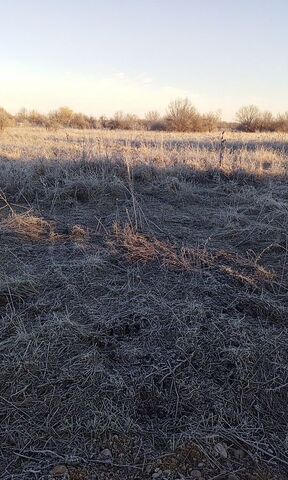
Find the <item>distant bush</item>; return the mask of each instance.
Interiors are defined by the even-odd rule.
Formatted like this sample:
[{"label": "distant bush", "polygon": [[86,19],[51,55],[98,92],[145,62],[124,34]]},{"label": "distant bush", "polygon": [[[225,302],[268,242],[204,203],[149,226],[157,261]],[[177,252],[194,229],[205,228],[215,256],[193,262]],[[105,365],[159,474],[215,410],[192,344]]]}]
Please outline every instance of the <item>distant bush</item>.
[{"label": "distant bush", "polygon": [[165,120],[167,130],[182,132],[193,132],[208,131],[210,132],[218,128],[221,122],[220,113],[215,113],[211,112],[207,114],[201,115],[186,97],[185,99],[178,99],[169,103],[167,114]]},{"label": "distant bush", "polygon": [[72,128],[85,129],[89,129],[90,127],[89,117],[81,113],[74,113],[70,121],[70,125]]},{"label": "distant bush", "polygon": [[165,120],[160,115],[157,111],[150,111],[145,115],[145,119],[143,122],[146,130],[153,131],[162,131],[167,130],[167,126]]},{"label": "distant bush", "polygon": [[276,120],[276,128],[278,131],[285,132],[287,133],[288,131],[288,111],[287,111],[283,114],[279,114]]},{"label": "distant bush", "polygon": [[107,128],[113,130],[113,129],[132,130],[136,130],[143,129],[143,124],[142,122],[136,115],[132,114],[124,114],[124,113],[120,111],[115,113],[114,117],[108,120],[106,118],[104,121],[104,128]]},{"label": "distant bush", "polygon": [[45,115],[38,112],[34,110],[33,110],[27,114],[26,118],[29,123],[30,124],[34,126],[46,127],[47,123],[47,118]]},{"label": "distant bush", "polygon": [[0,131],[2,131],[6,128],[13,125],[13,118],[4,108],[0,107]]},{"label": "distant bush", "polygon": [[97,119],[91,116],[88,116],[82,113],[76,113],[68,107],[62,107],[57,110],[48,114],[48,123],[47,125],[50,129],[62,127],[66,128],[85,129],[95,129],[100,127],[100,124]]},{"label": "distant bush", "polygon": [[169,104],[165,121],[168,130],[173,131],[184,132],[188,132],[197,131],[200,127],[201,120],[201,116],[187,98],[183,99],[178,99],[173,101]]},{"label": "distant bush", "polygon": [[62,107],[45,115],[35,110],[29,111],[21,109],[14,117],[0,107],[0,131],[14,123],[22,125],[27,124],[32,126],[45,127],[50,130],[57,130],[58,128],[128,130],[168,131],[185,132],[210,132],[221,129],[229,129],[247,132],[272,132],[276,131],[283,132],[288,132],[288,111],[275,117],[268,111],[262,111],[255,105],[242,106],[236,114],[237,122],[222,122],[219,112],[211,112],[204,114],[199,113],[187,98],[180,98],[170,102],[165,116],[161,116],[157,111],[149,111],[143,119],[134,114],[128,114],[117,111],[113,117],[102,116],[98,118],[74,111],[68,107]]},{"label": "distant bush", "polygon": [[145,119],[141,119],[134,114],[126,114],[120,111],[119,110],[112,118],[108,118],[105,116],[101,116],[98,121],[98,127],[96,128],[101,128],[113,130],[119,129],[124,130],[165,130],[166,126],[164,121],[157,112],[149,112],[145,117]]},{"label": "distant bush", "polygon": [[47,116],[35,110],[29,111],[28,111],[24,108],[23,108],[14,117],[17,124],[29,124],[33,126],[45,127],[47,124],[48,119]]},{"label": "distant bush", "polygon": [[73,110],[68,107],[60,107],[59,109],[55,111],[50,113],[48,116],[50,121],[63,127],[71,127],[72,125],[72,121],[74,114]]},{"label": "distant bush", "polygon": [[267,131],[273,131],[277,130],[277,122],[273,116],[271,112],[267,111],[262,112],[255,105],[243,106],[237,113],[236,116],[238,123],[238,129],[248,132],[254,132],[258,131],[260,132]]},{"label": "distant bush", "polygon": [[23,108],[15,115],[15,119],[16,123],[20,123],[25,124],[23,123],[28,123],[28,118],[27,120],[28,113],[26,109],[24,108]]},{"label": "distant bush", "polygon": [[245,106],[240,108],[238,112],[236,114],[236,118],[239,123],[239,126],[241,130],[249,132],[254,132],[256,131],[258,127],[258,123],[260,115],[260,110],[254,105],[248,105],[250,106]]},{"label": "distant bush", "polygon": [[258,121],[258,129],[260,132],[263,131],[275,131],[276,129],[276,122],[274,118],[272,113],[268,111],[263,111],[265,112],[261,112]]},{"label": "distant bush", "polygon": [[210,112],[210,113],[202,115],[200,124],[201,126],[201,130],[211,132],[219,128],[221,123],[221,117],[219,112],[213,113],[215,112]]},{"label": "distant bush", "polygon": [[99,120],[96,118],[92,116],[85,116],[86,119],[89,124],[89,128],[93,129],[97,129],[101,128],[101,123],[99,118]]}]

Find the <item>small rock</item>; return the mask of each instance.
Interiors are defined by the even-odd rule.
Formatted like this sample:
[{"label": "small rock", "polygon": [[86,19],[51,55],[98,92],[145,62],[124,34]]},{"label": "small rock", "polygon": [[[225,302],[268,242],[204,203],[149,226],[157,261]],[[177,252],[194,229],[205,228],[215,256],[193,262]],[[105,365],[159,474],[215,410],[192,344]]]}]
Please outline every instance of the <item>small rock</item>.
[{"label": "small rock", "polygon": [[51,475],[52,473],[53,478],[57,478],[61,477],[67,479],[69,478],[69,475],[67,467],[64,465],[56,465],[52,470]]},{"label": "small rock", "polygon": [[200,471],[198,470],[193,470],[189,473],[191,474],[191,478],[194,480],[200,480],[202,477],[202,475]]},{"label": "small rock", "polygon": [[201,467],[199,468],[204,467],[204,463],[203,462],[200,462],[198,463],[198,467]]},{"label": "small rock", "polygon": [[223,458],[226,459],[228,458],[227,449],[227,445],[223,443],[219,443],[215,445],[215,449],[218,454]]},{"label": "small rock", "polygon": [[100,460],[107,463],[113,463],[113,459],[112,452],[108,449],[104,449],[100,454],[98,458]]},{"label": "small rock", "polygon": [[157,479],[161,477],[162,475],[162,470],[160,469],[155,469],[158,471],[154,471],[156,472],[152,474],[152,479]]}]

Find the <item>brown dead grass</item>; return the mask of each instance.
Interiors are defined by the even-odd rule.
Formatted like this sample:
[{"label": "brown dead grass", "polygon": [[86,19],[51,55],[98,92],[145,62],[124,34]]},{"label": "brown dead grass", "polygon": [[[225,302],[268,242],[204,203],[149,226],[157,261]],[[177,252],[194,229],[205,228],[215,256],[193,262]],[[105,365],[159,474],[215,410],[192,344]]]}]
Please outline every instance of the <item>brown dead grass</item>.
[{"label": "brown dead grass", "polygon": [[6,219],[1,223],[1,229],[4,231],[20,235],[28,239],[35,241],[44,240],[48,240],[53,241],[61,238],[56,232],[56,227],[55,222],[47,221],[40,217],[32,215],[28,212],[29,213],[25,213],[21,214],[14,213]]},{"label": "brown dead grass", "polygon": [[80,225],[73,225],[69,232],[66,227],[67,233],[60,233],[61,227],[54,221],[45,219],[39,216],[34,215],[29,211],[24,213],[18,214],[14,212],[3,220],[0,224],[0,228],[4,233],[18,235],[34,242],[41,242],[46,241],[50,242],[71,240],[77,243],[87,242],[89,239],[89,233],[88,229]]},{"label": "brown dead grass", "polygon": [[164,267],[185,272],[190,272],[196,269],[215,269],[231,278],[254,287],[265,282],[272,284],[275,279],[275,274],[254,261],[236,254],[232,254],[225,251],[215,251],[204,248],[181,248],[179,252],[174,245],[148,237],[136,231],[131,225],[127,225],[122,228],[118,225],[114,225],[114,236],[113,240],[109,242],[112,247],[116,245],[124,251],[127,258],[131,263],[136,262],[145,263],[157,261]]}]

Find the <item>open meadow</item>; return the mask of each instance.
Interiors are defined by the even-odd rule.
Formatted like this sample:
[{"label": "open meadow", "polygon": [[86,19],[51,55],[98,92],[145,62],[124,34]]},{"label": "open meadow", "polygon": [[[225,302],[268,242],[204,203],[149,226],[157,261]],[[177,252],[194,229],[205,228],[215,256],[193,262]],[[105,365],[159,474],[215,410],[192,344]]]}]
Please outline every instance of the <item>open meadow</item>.
[{"label": "open meadow", "polygon": [[267,480],[286,479],[288,474],[288,235],[288,134],[226,132],[221,143],[221,132],[206,134],[61,129],[52,132],[43,128],[15,127],[0,133],[0,409],[0,477],[9,480],[68,478],[72,480],[112,479],[207,480]]}]

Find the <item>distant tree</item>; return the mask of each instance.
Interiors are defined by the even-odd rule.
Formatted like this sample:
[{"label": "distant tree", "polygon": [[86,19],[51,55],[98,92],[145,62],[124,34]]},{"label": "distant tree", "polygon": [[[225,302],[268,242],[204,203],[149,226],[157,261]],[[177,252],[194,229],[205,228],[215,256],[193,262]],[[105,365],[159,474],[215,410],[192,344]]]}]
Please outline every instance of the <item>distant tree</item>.
[{"label": "distant tree", "polygon": [[27,114],[26,117],[27,121],[33,126],[46,127],[47,123],[47,117],[43,114],[42,114],[35,110],[33,110]]},{"label": "distant tree", "polygon": [[216,129],[219,128],[221,121],[221,116],[220,112],[210,112],[201,116],[201,130],[211,132]]},{"label": "distant tree", "polygon": [[275,120],[276,128],[277,130],[283,132],[288,132],[288,111],[287,111],[283,114],[279,114],[277,117],[276,122]]},{"label": "distant tree", "polygon": [[149,111],[145,116],[145,120],[149,122],[156,122],[160,120],[161,118],[160,113],[156,111],[155,110],[153,111]]},{"label": "distant tree", "polygon": [[124,114],[124,113],[120,111],[115,113],[114,117],[108,121],[107,126],[108,128],[113,129],[134,130],[136,130],[142,127],[140,119],[135,115],[133,114]]},{"label": "distant tree", "polygon": [[55,111],[50,113],[49,116],[50,120],[63,127],[70,127],[73,120],[74,114],[73,110],[68,107],[60,107],[59,109]]},{"label": "distant tree", "polygon": [[165,120],[160,116],[159,112],[155,111],[149,111],[145,116],[144,124],[147,130],[155,131],[166,130]]},{"label": "distant tree", "polygon": [[15,119],[17,123],[23,123],[27,122],[27,117],[28,113],[26,109],[27,108],[21,108],[18,113],[15,115]]},{"label": "distant tree", "polygon": [[90,126],[89,119],[87,116],[81,113],[74,113],[71,119],[70,118],[69,126],[73,128],[80,129],[89,129]]},{"label": "distant tree", "polygon": [[102,128],[101,127],[101,122],[96,119],[98,118],[91,116],[90,116],[86,117],[86,118],[89,124],[89,128],[94,129]]},{"label": "distant tree", "polygon": [[268,111],[265,111],[260,113],[258,121],[258,129],[260,132],[263,131],[275,131],[277,127],[276,124],[276,122],[274,118],[272,113]]},{"label": "distant tree", "polygon": [[196,131],[200,128],[201,117],[195,108],[190,102],[188,98],[181,99],[181,98],[173,101],[169,104],[166,117],[166,122],[168,130],[182,132],[187,132]]},{"label": "distant tree", "polygon": [[109,119],[104,115],[103,115],[99,117],[99,124],[100,128],[105,128],[103,129],[109,128],[108,123],[109,125]]},{"label": "distant tree", "polygon": [[13,124],[13,118],[4,108],[0,107],[0,131],[2,131]]},{"label": "distant tree", "polygon": [[239,126],[241,130],[248,132],[255,132],[259,128],[259,124],[261,113],[259,109],[254,105],[248,105],[250,106],[245,106],[239,109],[237,113],[236,114],[236,118],[239,123]]}]

